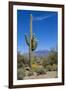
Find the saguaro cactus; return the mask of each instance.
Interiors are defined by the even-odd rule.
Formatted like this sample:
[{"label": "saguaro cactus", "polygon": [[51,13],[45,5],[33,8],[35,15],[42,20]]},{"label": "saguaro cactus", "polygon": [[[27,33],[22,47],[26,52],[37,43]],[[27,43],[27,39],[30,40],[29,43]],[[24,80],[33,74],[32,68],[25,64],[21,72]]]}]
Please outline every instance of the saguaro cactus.
[{"label": "saguaro cactus", "polygon": [[32,15],[30,15],[30,35],[28,39],[28,36],[25,34],[26,45],[27,44],[29,48],[29,66],[31,67],[32,52],[37,48],[37,41],[35,36],[33,32],[32,31]]}]

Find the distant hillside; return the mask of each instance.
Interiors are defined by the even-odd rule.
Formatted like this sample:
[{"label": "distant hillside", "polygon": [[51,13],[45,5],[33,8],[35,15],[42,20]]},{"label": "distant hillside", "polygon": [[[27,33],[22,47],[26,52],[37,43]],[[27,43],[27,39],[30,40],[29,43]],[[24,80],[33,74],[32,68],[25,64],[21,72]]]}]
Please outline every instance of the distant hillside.
[{"label": "distant hillside", "polygon": [[48,55],[50,51],[46,50],[42,51],[36,51],[35,54],[34,52],[35,56],[47,56]]},{"label": "distant hillside", "polygon": [[[35,56],[39,57],[43,56],[47,56],[48,55],[50,51],[48,50],[44,50],[40,51],[36,51],[32,54]],[[28,57],[28,55],[30,54],[27,53],[23,54],[24,56]]]}]

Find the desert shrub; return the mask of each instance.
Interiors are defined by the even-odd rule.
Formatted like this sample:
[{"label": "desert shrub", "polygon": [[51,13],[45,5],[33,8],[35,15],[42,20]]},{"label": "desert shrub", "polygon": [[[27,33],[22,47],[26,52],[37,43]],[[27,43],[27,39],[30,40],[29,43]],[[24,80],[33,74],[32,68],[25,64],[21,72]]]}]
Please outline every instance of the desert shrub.
[{"label": "desert shrub", "polygon": [[43,57],[42,62],[42,64],[45,68],[49,63],[49,61],[47,57]]},{"label": "desert shrub", "polygon": [[54,65],[47,65],[46,67],[47,71],[56,71],[57,69],[57,64],[52,64]]},{"label": "desert shrub", "polygon": [[21,69],[17,69],[17,79],[19,80],[23,80],[25,75],[25,71],[24,68],[19,68]]},{"label": "desert shrub", "polygon": [[38,75],[42,74],[46,74],[46,68],[45,70],[43,66],[40,66],[36,68],[35,71],[37,74]]},{"label": "desert shrub", "polygon": [[32,71],[35,72],[36,72],[39,67],[43,65],[40,65],[36,63],[37,64],[32,64]]},{"label": "desert shrub", "polygon": [[18,69],[24,67],[24,64],[21,62],[20,61],[17,65]]},{"label": "desert shrub", "polygon": [[37,57],[36,62],[37,64],[42,65],[42,55],[41,57]]},{"label": "desert shrub", "polygon": [[31,60],[31,64],[35,64],[36,62],[36,57],[34,56],[32,56]]},{"label": "desert shrub", "polygon": [[21,58],[18,58],[17,61],[17,67],[20,68],[23,66],[23,63]]},{"label": "desert shrub", "polygon": [[29,61],[28,57],[25,57],[25,55],[23,61],[24,65],[29,65]]},{"label": "desert shrub", "polygon": [[33,74],[33,72],[31,71],[25,71],[26,76],[32,76]]},{"label": "desert shrub", "polygon": [[17,68],[21,68],[25,66],[28,66],[29,62],[29,61],[28,57],[26,57],[18,52],[17,55]]},{"label": "desert shrub", "polygon": [[33,74],[33,72],[31,71],[29,71],[28,76],[32,76]]},{"label": "desert shrub", "polygon": [[52,66],[52,70],[55,71],[57,71],[57,64],[53,64]]},{"label": "desert shrub", "polygon": [[57,54],[58,54],[57,50],[53,49],[52,48],[48,56],[49,64],[53,65],[51,64],[57,64],[58,62],[58,58]]},{"label": "desert shrub", "polygon": [[32,69],[36,69],[38,66],[38,64],[32,64]]},{"label": "desert shrub", "polygon": [[47,71],[51,71],[52,69],[52,65],[47,65],[46,68]]},{"label": "desert shrub", "polygon": [[23,59],[24,61],[24,56],[19,53],[17,55],[17,68],[20,68],[24,66]]},{"label": "desert shrub", "polygon": [[33,71],[29,68],[31,67],[25,67],[25,74],[26,76],[30,76],[33,75]]}]

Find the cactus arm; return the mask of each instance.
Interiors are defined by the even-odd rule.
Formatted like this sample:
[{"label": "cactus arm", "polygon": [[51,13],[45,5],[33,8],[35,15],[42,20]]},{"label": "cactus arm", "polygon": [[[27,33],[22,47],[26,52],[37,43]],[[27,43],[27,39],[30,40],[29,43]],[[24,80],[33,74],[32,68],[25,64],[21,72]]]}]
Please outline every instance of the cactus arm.
[{"label": "cactus arm", "polygon": [[32,37],[31,48],[33,52],[37,47],[37,41],[35,37],[35,34],[34,33]]},{"label": "cactus arm", "polygon": [[36,50],[37,46],[37,42],[35,42],[35,44],[33,48],[32,47],[32,51]]},{"label": "cactus arm", "polygon": [[26,34],[25,35],[25,40],[27,45],[30,46],[29,40]]},{"label": "cactus arm", "polygon": [[35,41],[34,51],[35,49],[36,51],[37,45],[37,41]]},{"label": "cactus arm", "polygon": [[34,38],[33,40],[32,43],[31,47],[32,46],[31,48],[33,52],[37,47],[37,42]]}]

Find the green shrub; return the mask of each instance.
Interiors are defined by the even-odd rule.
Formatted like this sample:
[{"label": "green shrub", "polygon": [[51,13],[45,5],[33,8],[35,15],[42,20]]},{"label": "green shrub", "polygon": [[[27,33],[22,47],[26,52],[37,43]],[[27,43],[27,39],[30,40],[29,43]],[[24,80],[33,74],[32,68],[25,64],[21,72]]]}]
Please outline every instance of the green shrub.
[{"label": "green shrub", "polygon": [[30,76],[34,74],[33,73],[30,67],[25,67],[25,74],[26,76]]},{"label": "green shrub", "polygon": [[32,76],[33,74],[33,72],[31,71],[25,71],[26,76]]},{"label": "green shrub", "polygon": [[58,62],[58,55],[57,57],[58,53],[58,52],[56,48],[53,49],[52,48],[48,56],[49,64],[54,65],[52,64],[57,64]]},{"label": "green shrub", "polygon": [[21,69],[17,69],[17,79],[19,80],[23,80],[25,75],[25,71],[24,68],[19,68]]},{"label": "green shrub", "polygon": [[46,67],[47,71],[56,71],[57,69],[57,65],[55,64],[51,65],[47,65]]},{"label": "green shrub", "polygon": [[28,56],[26,57],[23,55],[19,53],[21,52],[18,52],[17,55],[17,67],[18,69],[23,67],[29,65],[29,61]]},{"label": "green shrub", "polygon": [[48,62],[48,57],[43,57],[42,62],[42,64],[45,68],[47,66],[49,61]]},{"label": "green shrub", "polygon": [[25,65],[21,62],[22,63],[18,63],[17,66],[18,69],[21,68],[25,67],[23,66]]},{"label": "green shrub", "polygon": [[57,70],[57,66],[58,65],[54,64],[52,66],[53,71],[56,71]]},{"label": "green shrub", "polygon": [[42,74],[46,74],[46,69],[43,68],[43,66],[38,66],[40,67],[37,67],[35,71],[37,74],[38,75]]},{"label": "green shrub", "polygon": [[52,65],[47,65],[46,68],[47,71],[51,71],[52,67]]}]

